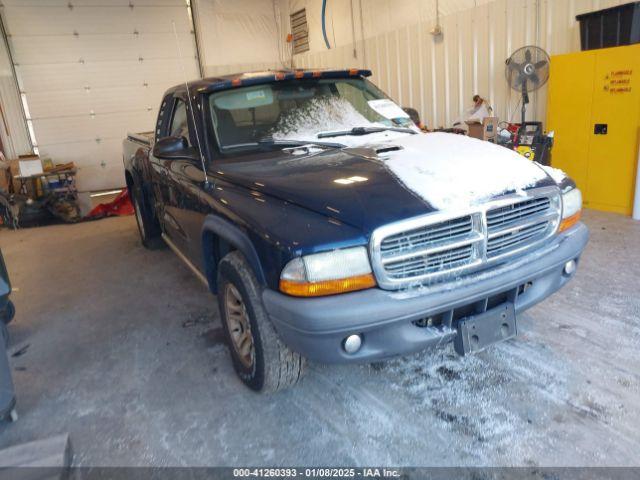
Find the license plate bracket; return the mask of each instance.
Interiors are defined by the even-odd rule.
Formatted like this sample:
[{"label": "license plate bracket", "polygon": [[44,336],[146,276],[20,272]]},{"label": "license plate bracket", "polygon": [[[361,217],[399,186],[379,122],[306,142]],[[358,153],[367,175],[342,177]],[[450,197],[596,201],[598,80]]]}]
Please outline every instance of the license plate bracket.
[{"label": "license plate bracket", "polygon": [[503,304],[479,314],[464,318],[458,321],[458,333],[454,341],[454,348],[459,355],[465,355],[477,352],[493,344],[515,337],[517,334],[517,326],[514,302],[507,302]]}]

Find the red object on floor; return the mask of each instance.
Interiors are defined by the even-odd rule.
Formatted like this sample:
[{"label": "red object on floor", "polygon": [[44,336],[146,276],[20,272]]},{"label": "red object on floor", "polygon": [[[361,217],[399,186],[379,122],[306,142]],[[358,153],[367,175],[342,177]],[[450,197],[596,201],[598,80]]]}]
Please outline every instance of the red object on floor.
[{"label": "red object on floor", "polygon": [[128,194],[128,191],[125,187],[117,196],[114,200],[108,203],[102,203],[93,208],[85,218],[90,219],[94,219],[111,216],[119,216],[134,215],[134,209]]}]

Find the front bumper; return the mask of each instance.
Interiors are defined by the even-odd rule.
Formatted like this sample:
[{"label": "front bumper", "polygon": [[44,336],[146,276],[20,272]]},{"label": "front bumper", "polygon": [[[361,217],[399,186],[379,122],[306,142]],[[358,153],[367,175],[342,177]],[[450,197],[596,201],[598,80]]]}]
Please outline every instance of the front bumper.
[{"label": "front bumper", "polygon": [[[263,292],[263,302],[271,320],[283,341],[291,348],[309,359],[325,363],[365,362],[419,351],[453,341],[457,335],[456,314],[464,313],[471,306],[481,305],[504,294],[511,295],[510,300],[515,302],[516,313],[521,312],[546,298],[566,284],[572,276],[566,276],[563,270],[566,262],[573,259],[577,262],[588,241],[588,229],[581,223],[565,232],[556,236],[543,246],[521,257],[512,259],[488,271],[465,277],[452,283],[406,291],[387,291],[376,288],[353,293],[317,298],[294,298],[268,289]],[[362,347],[354,354],[347,354],[341,345],[345,337],[355,333],[362,335]],[[417,326],[416,323],[428,318],[444,318],[445,322],[432,326]]]}]

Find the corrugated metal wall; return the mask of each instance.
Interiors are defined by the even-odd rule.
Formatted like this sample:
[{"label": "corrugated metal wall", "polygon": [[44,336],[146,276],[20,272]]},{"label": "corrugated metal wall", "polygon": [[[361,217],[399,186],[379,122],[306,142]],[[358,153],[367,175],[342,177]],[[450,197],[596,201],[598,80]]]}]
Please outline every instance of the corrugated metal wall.
[{"label": "corrugated metal wall", "polygon": [[[500,119],[518,119],[518,103],[520,95],[509,88],[504,77],[505,59],[519,47],[532,44],[539,45],[551,54],[556,54],[579,50],[579,28],[574,16],[578,14],[624,3],[624,0],[495,0],[489,3],[471,2],[475,6],[440,16],[444,35],[438,39],[428,34],[435,24],[435,0],[422,1],[419,11],[413,2],[396,1],[391,8],[400,9],[412,7],[416,22],[394,27],[386,0],[354,0],[355,26],[360,26],[358,1],[362,1],[363,29],[356,28],[356,59],[353,43],[336,40],[337,47],[327,50],[316,41],[311,51],[294,57],[296,66],[307,68],[340,68],[354,66],[364,66],[372,69],[374,73],[372,80],[400,104],[417,108],[428,127],[449,126],[470,106],[472,96],[477,93],[489,99]],[[546,92],[544,88],[532,96],[528,117],[545,120]],[[381,17],[393,26],[380,34],[371,31],[366,19]],[[464,0],[458,0],[455,5],[440,1],[443,10],[464,8]],[[332,22],[351,22],[347,15],[332,16]],[[303,0],[290,0],[290,11],[298,4]],[[334,26],[334,32],[344,31],[346,27]],[[393,16],[400,19],[408,17],[397,12]],[[321,28],[316,23],[310,29]]]}]

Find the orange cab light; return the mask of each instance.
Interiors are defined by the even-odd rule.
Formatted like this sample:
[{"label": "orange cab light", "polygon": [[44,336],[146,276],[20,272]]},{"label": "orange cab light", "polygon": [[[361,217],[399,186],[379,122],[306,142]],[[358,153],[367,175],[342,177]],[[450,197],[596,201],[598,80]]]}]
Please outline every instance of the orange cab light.
[{"label": "orange cab light", "polygon": [[322,72],[320,71],[313,71],[312,73],[312,77],[316,78],[321,76]]},{"label": "orange cab light", "polygon": [[352,76],[356,76],[358,73],[358,69],[354,68],[353,68],[349,70],[349,75]]},{"label": "orange cab light", "polygon": [[371,288],[376,286],[375,280],[372,274],[366,274],[348,278],[335,280],[329,280],[317,282],[305,282],[303,283],[280,279],[280,290],[289,295],[300,297],[314,297],[344,293]]},{"label": "orange cab light", "polygon": [[295,78],[298,79],[302,79],[304,76],[304,71],[301,71],[299,70],[295,72]]},{"label": "orange cab light", "polygon": [[235,79],[233,80],[232,81],[232,86],[237,87],[241,85],[241,80],[239,79]]},{"label": "orange cab light", "polygon": [[562,220],[560,224],[559,231],[560,232],[567,230],[578,223],[580,221],[581,217],[581,211],[578,211],[577,213],[567,218]]}]

